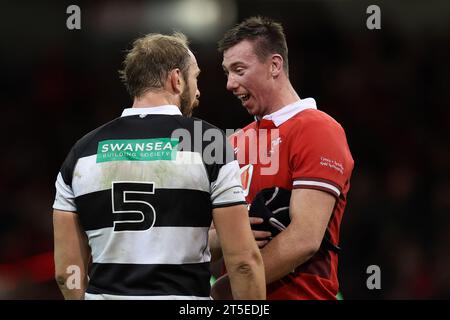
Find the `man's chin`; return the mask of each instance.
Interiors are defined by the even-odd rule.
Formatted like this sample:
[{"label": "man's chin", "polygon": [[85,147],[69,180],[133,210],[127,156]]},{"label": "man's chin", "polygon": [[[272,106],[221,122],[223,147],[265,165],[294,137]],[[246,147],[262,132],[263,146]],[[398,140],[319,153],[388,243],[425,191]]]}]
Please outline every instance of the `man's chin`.
[{"label": "man's chin", "polygon": [[246,106],[244,106],[248,113],[254,116],[257,116],[257,109]]},{"label": "man's chin", "polygon": [[199,101],[197,98],[191,105],[188,109],[187,107],[182,107],[181,110],[183,116],[187,117],[191,117],[193,112],[193,109],[197,108],[199,105]]},{"label": "man's chin", "polygon": [[194,109],[198,107],[199,105],[199,100],[196,99],[193,103],[191,107],[185,116],[187,117],[191,117]]}]

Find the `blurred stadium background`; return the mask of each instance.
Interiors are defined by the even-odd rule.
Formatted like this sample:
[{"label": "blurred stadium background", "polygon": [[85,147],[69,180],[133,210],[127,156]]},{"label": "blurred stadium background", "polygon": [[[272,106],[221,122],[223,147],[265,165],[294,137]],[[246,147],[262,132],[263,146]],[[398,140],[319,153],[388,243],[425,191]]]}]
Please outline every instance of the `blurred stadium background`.
[{"label": "blurred stadium background", "polygon": [[[201,103],[194,115],[223,128],[241,128],[252,120],[237,100],[225,90],[225,79],[216,45],[224,30],[246,17],[259,14],[270,16],[283,23],[288,39],[291,80],[302,98],[314,97],[320,108],[338,120],[345,128],[356,165],[341,233],[340,280],[344,299],[450,299],[450,149],[448,132],[450,115],[450,5],[448,1],[283,0],[246,1],[242,0],[174,0],[170,1],[69,1],[4,2],[0,5],[1,61],[0,93],[3,146],[0,170],[1,207],[0,214],[0,299],[61,299],[53,278],[51,207],[55,191],[54,182],[60,166],[70,148],[78,138],[98,126],[120,115],[123,109],[132,103],[117,76],[124,54],[134,39],[148,32],[169,32],[176,29],[188,35],[202,71],[199,81]],[[71,3],[81,7],[81,30],[70,31],[66,27],[66,9]],[[366,267],[377,264],[381,269],[381,290],[367,290]],[[381,30],[368,30],[366,9],[371,3],[381,7]]]}]

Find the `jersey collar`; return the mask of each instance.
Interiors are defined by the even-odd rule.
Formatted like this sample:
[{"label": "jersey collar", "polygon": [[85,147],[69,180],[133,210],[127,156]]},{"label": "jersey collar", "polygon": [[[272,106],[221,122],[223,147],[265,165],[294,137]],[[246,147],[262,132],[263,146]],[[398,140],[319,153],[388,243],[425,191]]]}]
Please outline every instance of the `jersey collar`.
[{"label": "jersey collar", "polygon": [[121,117],[137,115],[157,114],[168,115],[182,115],[182,114],[178,107],[174,105],[162,105],[162,106],[139,108],[125,108],[121,116]]},{"label": "jersey collar", "polygon": [[287,105],[276,111],[270,114],[263,117],[262,119],[267,120],[271,120],[277,128],[278,127],[285,122],[300,112],[307,109],[317,109],[316,102],[313,98],[306,98],[297,101],[291,104]]}]

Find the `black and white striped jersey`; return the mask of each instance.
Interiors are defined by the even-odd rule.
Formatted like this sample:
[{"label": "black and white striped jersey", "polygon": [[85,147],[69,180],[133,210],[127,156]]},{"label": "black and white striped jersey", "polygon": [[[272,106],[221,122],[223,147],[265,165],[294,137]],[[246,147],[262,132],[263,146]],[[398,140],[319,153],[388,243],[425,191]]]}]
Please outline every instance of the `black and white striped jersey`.
[{"label": "black and white striped jersey", "polygon": [[122,116],[87,134],[74,145],[63,164],[57,178],[54,209],[75,212],[79,215],[79,220],[88,237],[92,256],[92,264],[89,270],[89,284],[84,298],[88,299],[210,299],[210,254],[208,244],[208,230],[212,220],[212,208],[245,203],[239,175],[239,167],[232,150],[223,132],[203,120],[183,117],[177,106],[159,106],[161,107],[125,109]]}]

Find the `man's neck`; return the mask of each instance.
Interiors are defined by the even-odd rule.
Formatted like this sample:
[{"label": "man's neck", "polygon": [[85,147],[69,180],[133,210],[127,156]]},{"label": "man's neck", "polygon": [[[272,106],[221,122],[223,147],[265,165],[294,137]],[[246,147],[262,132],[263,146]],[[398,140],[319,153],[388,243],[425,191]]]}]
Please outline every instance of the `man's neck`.
[{"label": "man's neck", "polygon": [[153,92],[148,92],[139,97],[135,97],[133,103],[132,108],[155,107],[163,105],[174,105],[178,106],[178,104],[176,100],[168,94],[164,92],[155,92],[151,91]]},{"label": "man's neck", "polygon": [[270,103],[271,107],[267,109],[266,113],[257,118],[261,118],[266,115],[273,113],[288,105],[300,100],[299,96],[294,89],[288,80],[284,85],[280,86],[274,90],[274,95],[272,95],[273,98]]}]

